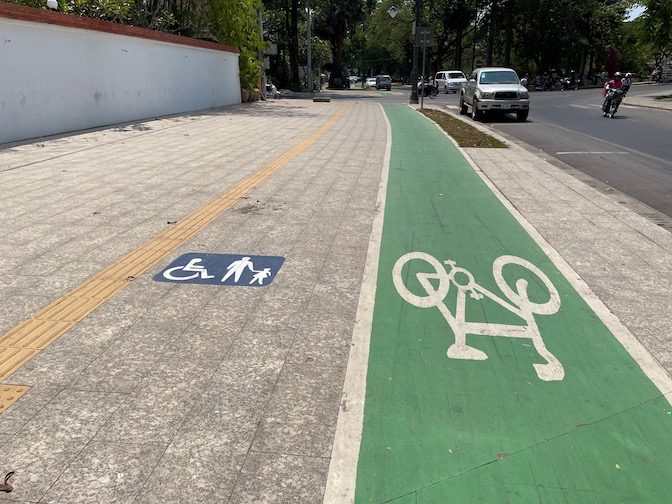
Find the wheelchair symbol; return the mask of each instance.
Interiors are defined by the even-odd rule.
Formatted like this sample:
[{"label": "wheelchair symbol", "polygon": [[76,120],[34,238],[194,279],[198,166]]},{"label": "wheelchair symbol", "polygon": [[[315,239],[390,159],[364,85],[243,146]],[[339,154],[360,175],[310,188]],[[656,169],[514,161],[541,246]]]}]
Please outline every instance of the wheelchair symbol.
[{"label": "wheelchair symbol", "polygon": [[[482,351],[466,344],[466,334],[524,338],[531,339],[535,350],[546,360],[545,364],[533,363],[537,376],[544,381],[558,381],[563,379],[565,374],[562,364],[546,347],[534,318],[535,314],[550,315],[558,312],[561,306],[559,293],[546,275],[538,268],[528,261],[519,257],[507,255],[497,258],[493,264],[493,276],[498,287],[511,303],[504,300],[477,283],[469,271],[456,265],[455,261],[447,260],[442,264],[434,257],[424,252],[411,252],[398,259],[393,269],[393,282],[402,299],[417,307],[424,308],[438,307],[454,334],[455,341],[447,350],[447,358],[469,360],[485,360],[489,357]],[[527,326],[504,324],[468,322],[465,318],[467,292],[472,299],[478,300],[487,297],[526,321]],[[515,292],[506,282],[502,273],[504,267],[510,264],[515,264],[527,269],[539,278],[551,297],[544,303],[535,303],[530,301],[527,290],[528,282],[524,279],[519,279],[515,285]],[[409,290],[404,282],[403,270],[405,265],[414,260],[426,261],[435,271],[431,273],[417,273],[415,276],[427,295],[419,296]],[[457,290],[455,314],[451,312],[444,302],[452,283]]]},{"label": "wheelchair symbol", "polygon": [[[207,279],[214,278],[214,275],[209,275],[206,268],[200,264],[203,260],[200,258],[193,258],[185,266],[176,266],[168,269],[163,272],[163,275],[166,279],[176,281],[185,281],[194,279],[200,277],[203,279]],[[172,273],[179,271],[192,272],[192,274],[186,275],[176,275]]]}]

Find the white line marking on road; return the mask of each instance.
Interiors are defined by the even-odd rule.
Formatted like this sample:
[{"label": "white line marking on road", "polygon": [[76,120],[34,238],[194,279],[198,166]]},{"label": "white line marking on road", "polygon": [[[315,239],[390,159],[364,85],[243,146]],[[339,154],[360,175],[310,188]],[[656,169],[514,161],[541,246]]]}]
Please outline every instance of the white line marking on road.
[{"label": "white line marking on road", "polygon": [[361,287],[354,331],[346,373],[345,381],[336,429],[324,499],[324,504],[354,504],[358,459],[363,427],[363,418],[369,355],[370,339],[375,301],[378,268],[382,235],[391,150],[391,125],[381,105],[379,105],[387,126],[387,142],[377,201],[377,212],[374,219]]},{"label": "white line marking on road", "polygon": [[[581,133],[584,139],[587,138],[602,144],[616,148],[623,148],[623,146],[605,139],[593,136],[582,131]],[[629,153],[644,157],[650,160],[657,162],[668,163],[669,159],[665,159],[655,156],[653,156],[643,151],[633,149],[629,149]],[[535,123],[546,126],[550,128],[554,128],[574,134],[578,132],[577,130],[560,126],[556,124],[543,121],[544,120],[535,119]],[[480,126],[474,122],[475,128]],[[502,123],[498,125],[503,125],[508,123]],[[520,124],[522,123],[511,123],[510,124]],[[489,130],[490,133],[495,130]]]},{"label": "white line marking on road", "polygon": [[630,154],[626,151],[561,151],[555,153],[558,155],[577,155],[582,154],[599,155],[620,154],[618,155],[625,154]]}]

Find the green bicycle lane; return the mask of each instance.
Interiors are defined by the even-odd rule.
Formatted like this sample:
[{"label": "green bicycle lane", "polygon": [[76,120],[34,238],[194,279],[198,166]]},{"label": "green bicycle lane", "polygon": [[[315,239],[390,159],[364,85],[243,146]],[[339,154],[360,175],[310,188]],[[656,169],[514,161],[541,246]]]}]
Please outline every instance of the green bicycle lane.
[{"label": "green bicycle lane", "polygon": [[670,404],[585,300],[490,189],[448,138],[418,112],[404,105],[383,106],[391,126],[392,142],[369,355],[362,433],[357,470],[355,503],[652,503],[671,502],[672,412]]}]

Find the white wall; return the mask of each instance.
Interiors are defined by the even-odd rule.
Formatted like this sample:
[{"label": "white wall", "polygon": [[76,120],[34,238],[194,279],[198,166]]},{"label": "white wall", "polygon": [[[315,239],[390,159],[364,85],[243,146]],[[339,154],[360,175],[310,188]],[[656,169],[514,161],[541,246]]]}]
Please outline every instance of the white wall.
[{"label": "white wall", "polygon": [[42,136],[232,104],[241,102],[239,79],[238,54],[234,53],[50,24],[22,21],[0,17],[0,144]]}]

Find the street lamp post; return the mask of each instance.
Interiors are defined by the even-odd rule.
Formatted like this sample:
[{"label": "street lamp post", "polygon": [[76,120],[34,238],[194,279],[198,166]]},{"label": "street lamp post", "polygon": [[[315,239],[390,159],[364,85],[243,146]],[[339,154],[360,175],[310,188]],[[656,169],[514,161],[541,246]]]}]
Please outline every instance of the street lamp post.
[{"label": "street lamp post", "polygon": [[[417,84],[418,78],[418,66],[419,52],[417,31],[420,25],[421,0],[415,0],[415,21],[414,21],[412,33],[414,37],[413,56],[413,64],[411,76],[411,94],[409,102],[411,104],[418,104],[418,88]],[[399,9],[393,5],[388,11],[388,14],[394,19],[399,12]]]},{"label": "street lamp post", "polygon": [[411,104],[418,104],[418,89],[417,85],[418,75],[418,69],[419,49],[417,41],[418,38],[417,31],[420,24],[421,0],[415,0],[415,19],[413,32],[414,38],[413,61],[413,66],[411,76],[411,94],[409,102]]}]

